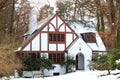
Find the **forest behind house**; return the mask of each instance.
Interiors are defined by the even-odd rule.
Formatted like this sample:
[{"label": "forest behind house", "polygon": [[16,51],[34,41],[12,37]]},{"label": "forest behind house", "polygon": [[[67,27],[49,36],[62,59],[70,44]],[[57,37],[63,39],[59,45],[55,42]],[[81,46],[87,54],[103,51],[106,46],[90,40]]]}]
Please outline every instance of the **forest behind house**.
[{"label": "forest behind house", "polygon": [[[86,18],[86,15],[88,19],[92,19],[92,18],[96,20],[96,28],[101,36],[104,43],[107,49],[112,49],[116,48],[119,49],[120,47],[120,4],[120,0],[64,0],[60,1],[58,0],[56,3],[58,10],[55,12],[59,13],[60,16],[66,20],[86,20],[85,16]],[[28,31],[29,21],[29,14],[32,7],[30,7],[30,3],[26,0],[21,0],[18,7],[18,1],[20,0],[0,0],[0,76],[6,74],[6,72],[11,72],[9,73],[13,74],[15,69],[20,69],[23,67],[21,63],[17,58],[15,52],[16,49],[22,44],[23,38],[24,33]],[[53,10],[53,7],[52,8]]]}]

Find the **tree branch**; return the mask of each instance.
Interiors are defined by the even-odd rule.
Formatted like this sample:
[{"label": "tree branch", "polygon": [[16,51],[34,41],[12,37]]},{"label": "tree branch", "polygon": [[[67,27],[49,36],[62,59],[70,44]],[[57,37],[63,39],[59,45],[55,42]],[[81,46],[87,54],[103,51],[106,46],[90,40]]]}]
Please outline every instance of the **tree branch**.
[{"label": "tree branch", "polygon": [[0,10],[4,7],[8,0],[2,0],[0,3]]}]

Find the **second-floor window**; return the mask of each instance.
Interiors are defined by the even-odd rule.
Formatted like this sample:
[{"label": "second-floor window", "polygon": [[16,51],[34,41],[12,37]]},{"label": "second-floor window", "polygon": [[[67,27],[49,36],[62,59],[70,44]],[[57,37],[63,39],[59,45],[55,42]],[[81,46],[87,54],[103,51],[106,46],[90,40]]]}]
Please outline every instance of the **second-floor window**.
[{"label": "second-floor window", "polygon": [[60,43],[65,42],[65,34],[63,33],[49,33],[49,42],[56,42]]},{"label": "second-floor window", "polygon": [[95,43],[96,41],[96,37],[95,33],[89,32],[91,33],[85,33],[81,34],[84,41],[88,43]]}]

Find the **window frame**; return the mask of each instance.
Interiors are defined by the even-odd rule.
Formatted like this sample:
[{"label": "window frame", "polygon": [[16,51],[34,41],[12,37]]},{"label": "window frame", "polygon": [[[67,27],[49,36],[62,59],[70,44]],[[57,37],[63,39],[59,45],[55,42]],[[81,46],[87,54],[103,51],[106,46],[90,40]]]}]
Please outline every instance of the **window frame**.
[{"label": "window frame", "polygon": [[65,43],[66,39],[65,33],[64,32],[54,33],[56,32],[52,32],[48,33],[48,38],[50,43]]},{"label": "window frame", "polygon": [[84,41],[88,43],[96,43],[96,34],[91,32],[87,33],[83,33],[81,34]]},{"label": "window frame", "polygon": [[64,62],[65,57],[65,53],[61,52],[50,52],[49,54],[49,58],[52,62],[54,64],[60,64],[63,60]]}]

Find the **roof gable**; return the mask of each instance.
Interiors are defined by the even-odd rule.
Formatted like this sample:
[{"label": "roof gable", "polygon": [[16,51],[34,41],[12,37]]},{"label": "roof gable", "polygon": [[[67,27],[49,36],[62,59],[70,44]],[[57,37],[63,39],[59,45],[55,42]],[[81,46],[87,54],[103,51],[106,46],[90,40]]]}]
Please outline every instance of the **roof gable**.
[{"label": "roof gable", "polygon": [[97,32],[95,25],[93,22],[94,21],[84,21],[76,20],[78,21],[70,20],[69,21],[65,21],[67,22],[70,27],[71,25],[71,27],[76,33],[80,33],[93,32]]},{"label": "roof gable", "polygon": [[[81,37],[81,39],[88,47],[94,51],[106,51],[106,49],[102,40],[97,31],[94,23],[92,22],[94,21],[73,21],[69,20],[71,21],[65,21],[69,24],[68,25],[72,26],[71,27],[79,37],[80,39]],[[94,35],[92,36],[96,36],[94,37],[90,36],[92,37],[89,36],[87,35],[86,38],[89,37],[90,40],[91,38],[91,41],[87,41],[86,43],[85,37],[86,36],[82,34],[90,34],[89,35],[92,33]],[[80,44],[78,43],[80,42],[76,41],[77,44]]]},{"label": "roof gable", "polygon": [[[39,39],[41,37],[38,37],[42,35],[38,33],[40,33],[44,32],[43,33],[50,31],[48,32],[56,32],[54,31],[61,32],[74,33],[72,38],[75,40],[77,39],[77,35],[75,33],[71,28],[69,25],[67,25],[65,21],[61,19],[61,16],[60,18],[58,14],[53,15],[55,16],[50,16],[44,20],[39,22],[38,23],[38,29],[24,42],[20,50],[21,51],[29,51],[36,50],[36,51],[40,49],[40,45],[38,44],[40,44]],[[65,46],[69,47],[71,45],[72,41],[69,41],[67,45]],[[37,49],[34,48],[37,47]],[[37,44],[36,42],[37,40]],[[35,46],[32,46],[33,45]]]},{"label": "roof gable", "polygon": [[[48,21],[45,26],[43,26],[43,28],[41,29],[42,31],[48,31],[49,28],[49,31],[55,31],[58,30],[59,32],[74,32],[73,29],[58,14],[56,14]],[[67,27],[64,27],[64,26],[67,26]],[[67,28],[65,29],[65,28]],[[65,31],[65,30],[67,30]],[[47,26],[46,26],[47,25]]]}]

